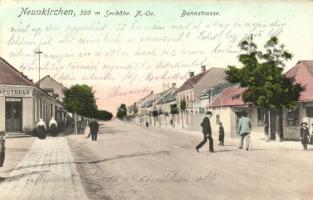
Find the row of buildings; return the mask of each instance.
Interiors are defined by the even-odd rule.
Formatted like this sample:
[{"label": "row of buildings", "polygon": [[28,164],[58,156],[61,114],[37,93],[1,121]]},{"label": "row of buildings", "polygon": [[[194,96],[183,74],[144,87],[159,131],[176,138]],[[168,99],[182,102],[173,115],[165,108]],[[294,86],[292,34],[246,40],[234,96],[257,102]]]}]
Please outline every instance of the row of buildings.
[{"label": "row of buildings", "polygon": [[[201,66],[201,72],[196,75],[192,72],[187,80],[178,88],[175,83],[169,88],[165,88],[162,92],[154,94],[153,91],[145,97],[128,107],[128,119],[138,124],[145,124],[157,126],[178,127],[193,130],[201,130],[200,124],[204,115],[206,110],[212,110],[214,114],[211,120],[211,124],[213,131],[217,133],[218,129],[218,122],[222,122],[224,126],[226,136],[232,138],[237,136],[238,122],[242,111],[248,112],[252,122],[253,132],[257,137],[262,138],[264,135],[264,124],[267,122],[270,128],[269,138],[274,140],[277,139],[292,140],[299,139],[299,125],[305,119],[309,124],[313,123],[313,61],[307,60],[297,62],[295,66],[284,74],[288,77],[293,77],[297,83],[300,83],[305,89],[301,94],[297,105],[294,110],[290,110],[284,109],[279,112],[269,112],[266,109],[242,102],[242,94],[245,89],[227,82],[225,78],[225,68],[214,68],[206,69],[205,66]],[[182,101],[186,102],[186,109],[182,113],[180,109]],[[280,118],[276,117],[280,114]]]},{"label": "row of buildings", "polygon": [[49,76],[46,76],[36,83],[35,83],[22,73],[15,68],[0,56],[0,131],[5,130],[8,135],[31,133],[35,130],[37,123],[41,117],[48,124],[52,116],[58,121],[64,122],[67,116],[63,103],[64,92],[68,89]]}]

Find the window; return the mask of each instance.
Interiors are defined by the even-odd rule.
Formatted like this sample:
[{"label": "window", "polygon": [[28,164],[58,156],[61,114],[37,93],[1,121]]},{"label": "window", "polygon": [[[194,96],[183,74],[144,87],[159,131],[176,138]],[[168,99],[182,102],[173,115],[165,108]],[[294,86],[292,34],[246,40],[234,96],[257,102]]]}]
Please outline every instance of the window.
[{"label": "window", "polygon": [[311,107],[306,107],[306,113],[309,118],[313,118],[313,107],[309,106]]},{"label": "window", "polygon": [[264,122],[265,116],[266,112],[265,114],[265,109],[263,108],[257,108],[257,114],[258,122],[258,126],[264,126]]},{"label": "window", "polygon": [[287,125],[290,126],[298,126],[299,124],[299,109],[297,108],[293,110],[288,110],[287,113]]}]

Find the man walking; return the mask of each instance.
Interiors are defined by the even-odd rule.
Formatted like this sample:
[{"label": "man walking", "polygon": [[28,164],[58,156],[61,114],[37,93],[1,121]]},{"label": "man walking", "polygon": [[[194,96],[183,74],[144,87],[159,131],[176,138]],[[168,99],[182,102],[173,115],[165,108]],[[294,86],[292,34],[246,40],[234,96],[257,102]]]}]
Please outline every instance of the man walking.
[{"label": "man walking", "polygon": [[206,116],[203,120],[201,124],[202,128],[202,130],[204,137],[203,141],[196,146],[195,148],[198,153],[199,151],[199,150],[209,139],[209,150],[210,152],[214,152],[213,147],[213,140],[211,134],[212,136],[212,132],[210,123],[210,119],[208,119],[212,116],[212,112],[211,111],[207,111]]},{"label": "man walking", "polygon": [[92,141],[96,141],[97,140],[97,136],[99,129],[99,125],[97,121],[95,120],[94,120],[88,125],[90,126],[90,130]]},{"label": "man walking", "polygon": [[246,149],[248,152],[249,148],[250,133],[251,127],[251,120],[246,116],[248,115],[246,111],[243,111],[242,116],[239,120],[239,126],[238,131],[241,137],[239,149],[242,149],[243,145],[243,141],[245,137],[246,139]]}]

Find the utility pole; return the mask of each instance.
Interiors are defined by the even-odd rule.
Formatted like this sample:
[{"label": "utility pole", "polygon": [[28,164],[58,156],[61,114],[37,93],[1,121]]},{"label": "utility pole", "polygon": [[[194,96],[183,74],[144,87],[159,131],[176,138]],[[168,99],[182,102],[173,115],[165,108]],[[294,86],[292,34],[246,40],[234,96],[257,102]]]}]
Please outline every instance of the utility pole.
[{"label": "utility pole", "polygon": [[34,52],[37,54],[38,54],[39,58],[38,74],[38,86],[40,89],[40,57],[43,52],[39,50],[41,49],[39,47],[37,51]]},{"label": "utility pole", "polygon": [[[40,51],[40,48],[37,49],[39,50],[35,51],[36,55],[37,53],[39,57],[38,74],[38,86],[40,89],[40,55],[44,52]],[[42,105],[41,96],[40,92],[39,95],[39,104],[40,102],[39,109],[39,119],[42,118],[42,109],[44,109]]]},{"label": "utility pole", "polygon": [[210,93],[210,100],[211,110],[212,112],[212,104],[213,96],[213,92],[214,88],[213,87],[209,89],[211,90]]}]

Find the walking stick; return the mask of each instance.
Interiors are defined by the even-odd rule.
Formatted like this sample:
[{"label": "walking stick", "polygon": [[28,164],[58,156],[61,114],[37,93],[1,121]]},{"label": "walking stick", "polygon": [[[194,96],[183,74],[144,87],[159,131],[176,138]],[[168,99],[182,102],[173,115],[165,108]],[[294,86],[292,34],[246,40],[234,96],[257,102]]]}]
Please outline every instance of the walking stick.
[{"label": "walking stick", "polygon": [[251,136],[249,137],[250,149],[253,150],[252,143]]}]

